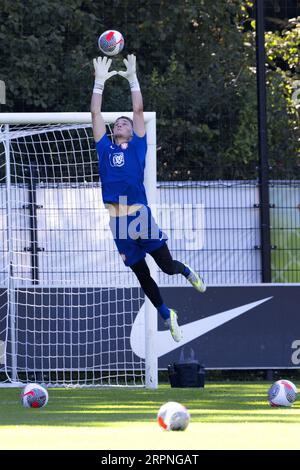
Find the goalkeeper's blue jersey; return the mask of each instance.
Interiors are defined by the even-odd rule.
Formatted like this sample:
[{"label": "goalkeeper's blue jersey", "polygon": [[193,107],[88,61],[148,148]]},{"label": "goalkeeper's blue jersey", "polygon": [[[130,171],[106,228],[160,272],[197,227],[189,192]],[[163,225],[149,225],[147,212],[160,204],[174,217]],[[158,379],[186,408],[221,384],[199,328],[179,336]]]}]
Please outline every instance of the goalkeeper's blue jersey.
[{"label": "goalkeeper's blue jersey", "polygon": [[112,202],[130,205],[135,204],[140,204],[147,205],[147,199],[144,184],[144,173],[147,148],[147,141],[146,136],[140,137],[134,133],[132,139],[127,143],[119,145],[112,142],[106,134],[96,143],[96,147],[99,160],[99,173],[102,185],[102,197],[104,203],[112,203]]}]

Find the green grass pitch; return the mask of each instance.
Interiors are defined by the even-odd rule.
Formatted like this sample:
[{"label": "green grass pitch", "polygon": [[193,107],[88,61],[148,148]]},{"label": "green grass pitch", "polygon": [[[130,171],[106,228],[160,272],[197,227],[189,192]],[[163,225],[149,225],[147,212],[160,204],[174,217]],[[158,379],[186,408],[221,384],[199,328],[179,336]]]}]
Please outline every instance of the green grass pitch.
[{"label": "green grass pitch", "polygon": [[[0,389],[1,416],[0,421],[0,449],[64,449],[135,450],[139,449],[168,450],[235,449],[300,449],[300,402],[296,402],[292,408],[271,408],[267,401],[267,390],[271,384],[264,382],[227,382],[223,383],[207,383],[204,388],[171,389],[169,385],[160,385],[157,390],[116,388],[108,389],[49,389],[49,401],[47,407],[40,409],[24,409],[19,402],[20,389]],[[189,409],[192,421],[185,432],[166,432],[159,428],[156,419],[158,408],[167,401],[179,401]]]}]

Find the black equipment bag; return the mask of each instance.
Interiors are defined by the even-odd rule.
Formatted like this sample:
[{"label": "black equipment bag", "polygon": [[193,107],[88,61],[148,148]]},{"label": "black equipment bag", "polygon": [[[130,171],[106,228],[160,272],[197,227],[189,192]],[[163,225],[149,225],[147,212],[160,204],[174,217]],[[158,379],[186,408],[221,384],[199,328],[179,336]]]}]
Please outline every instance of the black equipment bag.
[{"label": "black equipment bag", "polygon": [[180,360],[169,365],[168,370],[169,379],[171,387],[178,387],[182,388],[187,387],[204,387],[205,381],[205,370],[204,365],[199,363],[199,361],[194,359],[194,354],[192,350],[192,358],[185,360],[183,351],[182,350]]}]

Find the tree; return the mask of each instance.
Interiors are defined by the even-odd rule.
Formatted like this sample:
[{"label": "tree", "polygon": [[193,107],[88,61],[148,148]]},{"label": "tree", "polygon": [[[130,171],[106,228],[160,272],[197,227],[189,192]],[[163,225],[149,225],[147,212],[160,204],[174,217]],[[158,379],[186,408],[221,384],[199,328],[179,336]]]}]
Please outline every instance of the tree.
[{"label": "tree", "polygon": [[[100,33],[112,26],[125,34],[125,49],[123,54],[113,59],[114,68],[123,68],[122,58],[128,53],[136,53],[139,77],[144,96],[145,110],[157,112],[159,179],[223,179],[256,177],[257,151],[257,129],[255,51],[255,25],[253,21],[253,2],[245,0],[150,0],[63,0],[26,0],[2,0],[0,16],[1,65],[0,78],[7,83],[7,111],[88,111],[93,81],[92,58],[99,54],[97,39]],[[268,94],[269,151],[271,159],[277,162],[296,161],[299,155],[299,110],[291,98],[299,74],[298,46],[299,42],[299,21],[295,20],[266,34]],[[115,75],[105,87],[104,111],[118,110],[123,111],[130,110],[131,102],[127,82]]]}]

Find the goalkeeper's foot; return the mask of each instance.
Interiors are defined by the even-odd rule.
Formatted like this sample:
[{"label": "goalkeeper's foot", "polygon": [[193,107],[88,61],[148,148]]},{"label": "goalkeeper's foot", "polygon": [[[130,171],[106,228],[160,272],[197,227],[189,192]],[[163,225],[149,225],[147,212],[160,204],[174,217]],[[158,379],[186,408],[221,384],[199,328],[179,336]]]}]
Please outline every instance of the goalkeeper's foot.
[{"label": "goalkeeper's foot", "polygon": [[177,314],[174,310],[170,309],[170,316],[167,320],[167,325],[168,325],[172,336],[174,340],[174,341],[179,342],[183,339],[183,334],[182,330],[179,326],[177,320]]},{"label": "goalkeeper's foot", "polygon": [[193,269],[189,266],[187,266],[190,271],[190,274],[187,276],[187,280],[192,284],[195,289],[202,293],[204,293],[206,290],[206,286],[203,278],[202,277],[197,275]]}]

